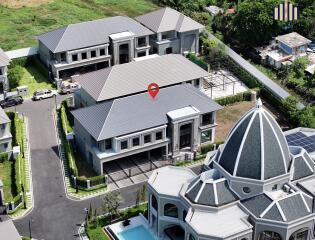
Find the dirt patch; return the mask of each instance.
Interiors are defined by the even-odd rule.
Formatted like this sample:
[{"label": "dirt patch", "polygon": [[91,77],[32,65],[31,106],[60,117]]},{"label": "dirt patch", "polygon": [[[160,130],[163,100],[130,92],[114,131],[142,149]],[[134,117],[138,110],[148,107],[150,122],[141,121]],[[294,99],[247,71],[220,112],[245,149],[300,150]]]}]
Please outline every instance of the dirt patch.
[{"label": "dirt patch", "polygon": [[53,2],[53,0],[0,0],[0,5],[2,5],[6,7],[13,8],[29,7],[41,5],[41,4]]},{"label": "dirt patch", "polygon": [[216,121],[218,125],[216,129],[216,141],[224,141],[230,131],[239,119],[249,110],[255,105],[255,102],[240,102],[242,103],[232,104],[234,105],[225,106],[222,110],[218,111],[217,115],[217,119]]}]

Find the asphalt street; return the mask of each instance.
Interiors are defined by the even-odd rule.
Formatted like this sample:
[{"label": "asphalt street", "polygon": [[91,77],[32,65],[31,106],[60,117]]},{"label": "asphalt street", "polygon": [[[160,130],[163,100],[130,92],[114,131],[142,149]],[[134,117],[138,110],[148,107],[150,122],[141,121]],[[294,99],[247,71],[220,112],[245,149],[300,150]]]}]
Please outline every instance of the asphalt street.
[{"label": "asphalt street", "polygon": [[[31,236],[36,239],[55,240],[68,240],[79,239],[77,234],[80,224],[84,221],[85,215],[84,208],[88,208],[91,203],[94,208],[101,208],[102,200],[102,196],[96,197],[92,199],[80,201],[74,201],[67,198],[64,187],[62,170],[58,153],[56,134],[55,130],[53,113],[56,106],[54,98],[35,102],[27,100],[21,105],[12,110],[25,114],[29,121],[29,130],[33,187],[34,197],[34,208],[28,215],[20,219],[14,221],[19,233],[23,236]],[[142,187],[143,183],[139,183],[120,190],[123,201],[120,207],[123,208],[134,205],[136,200],[136,194],[138,189]],[[59,104],[64,97],[59,95],[56,100]],[[198,172],[201,168],[195,167],[194,171]]]}]

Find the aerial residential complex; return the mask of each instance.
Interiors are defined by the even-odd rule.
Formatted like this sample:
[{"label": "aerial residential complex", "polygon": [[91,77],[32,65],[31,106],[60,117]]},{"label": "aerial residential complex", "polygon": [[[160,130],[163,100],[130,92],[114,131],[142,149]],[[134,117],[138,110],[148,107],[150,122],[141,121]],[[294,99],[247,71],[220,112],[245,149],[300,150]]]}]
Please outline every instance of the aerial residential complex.
[{"label": "aerial residential complex", "polygon": [[157,53],[163,55],[172,53],[199,52],[199,33],[204,27],[200,24],[178,12],[169,8],[165,8],[139,17],[135,20],[124,16],[119,16],[74,24],[42,34],[38,36],[39,48],[39,55],[41,60],[48,68],[52,79],[58,83],[61,80],[68,79],[73,75],[97,70],[119,64],[127,63],[131,61],[135,58],[146,56],[152,53]]},{"label": "aerial residential complex", "polygon": [[111,100],[92,106],[79,109],[72,112],[74,119],[74,129],[76,141],[78,148],[81,153],[99,174],[104,174],[104,163],[114,160],[119,161],[121,158],[141,153],[144,153],[143,158],[150,160],[151,153],[158,159],[167,159],[172,158],[174,161],[186,159],[193,159],[200,145],[213,142],[215,135],[215,112],[222,107],[213,101],[190,84],[183,84],[162,89],[155,101],[146,93],[139,94],[127,97]]},{"label": "aerial residential complex", "polygon": [[314,162],[306,151],[302,147],[289,146],[279,126],[275,120],[263,107],[259,99],[256,106],[242,117],[231,131],[225,143],[219,147],[215,153],[209,153],[206,168],[209,169],[198,176],[189,169],[166,167],[157,170],[153,173],[148,182],[149,192],[149,224],[160,237],[167,235],[172,239],[187,239],[191,240],[204,239],[249,239],[278,240],[284,239],[297,240],[303,240],[312,239],[314,232],[314,187],[315,181]]}]

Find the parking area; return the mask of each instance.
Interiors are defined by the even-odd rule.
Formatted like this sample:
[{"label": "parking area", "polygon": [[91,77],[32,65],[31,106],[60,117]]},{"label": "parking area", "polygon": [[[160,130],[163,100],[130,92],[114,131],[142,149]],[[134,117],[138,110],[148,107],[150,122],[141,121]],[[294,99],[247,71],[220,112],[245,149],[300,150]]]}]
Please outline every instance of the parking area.
[{"label": "parking area", "polygon": [[164,160],[162,157],[162,148],[151,150],[152,151],[137,154],[123,158],[114,160],[109,162],[103,163],[103,167],[104,173],[108,175],[108,183],[110,188],[112,189],[125,187],[130,185],[148,180],[153,170],[171,164],[171,160]]}]

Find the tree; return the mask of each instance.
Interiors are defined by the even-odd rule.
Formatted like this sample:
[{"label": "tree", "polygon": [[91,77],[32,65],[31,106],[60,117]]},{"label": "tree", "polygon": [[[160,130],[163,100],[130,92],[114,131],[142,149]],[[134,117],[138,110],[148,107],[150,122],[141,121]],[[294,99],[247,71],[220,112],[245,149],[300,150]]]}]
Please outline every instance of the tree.
[{"label": "tree", "polygon": [[243,45],[256,46],[266,43],[274,36],[278,34],[280,30],[278,23],[273,17],[273,11],[274,7],[278,5],[282,0],[243,0],[238,5],[237,12],[233,19],[233,25],[234,31],[238,39]]},{"label": "tree", "polygon": [[20,81],[23,77],[24,75],[24,71],[23,67],[19,65],[15,65],[14,67],[10,67],[8,71],[8,78],[10,83],[10,87],[13,88],[17,87],[18,86]]},{"label": "tree", "polygon": [[118,215],[118,207],[120,206],[121,202],[121,197],[119,193],[117,192],[110,192],[104,196],[102,200],[103,202],[102,208],[105,214],[108,214],[110,217],[110,221],[112,221],[113,217],[117,215]]},{"label": "tree", "polygon": [[225,46],[221,43],[214,39],[205,39],[203,45],[203,53],[205,57],[205,59],[210,65],[210,67],[215,68],[216,65],[226,57],[226,53]]},{"label": "tree", "polygon": [[302,57],[297,59],[290,65],[290,69],[291,73],[293,73],[295,78],[304,78],[305,76],[305,70],[308,65],[309,65],[309,61],[308,58],[304,57]]}]

